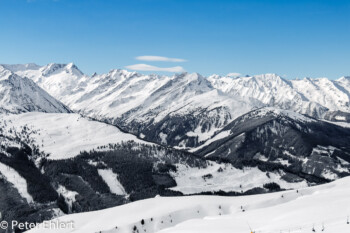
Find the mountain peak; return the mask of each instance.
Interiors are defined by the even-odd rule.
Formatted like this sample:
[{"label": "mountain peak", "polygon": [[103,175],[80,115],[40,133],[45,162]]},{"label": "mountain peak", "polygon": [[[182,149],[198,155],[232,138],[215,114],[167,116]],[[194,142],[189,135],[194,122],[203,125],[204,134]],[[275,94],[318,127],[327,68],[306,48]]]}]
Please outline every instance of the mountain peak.
[{"label": "mountain peak", "polygon": [[74,74],[78,76],[82,76],[83,74],[74,63],[63,64],[57,63],[50,63],[47,65],[40,68],[42,69],[40,69],[43,76],[48,76],[54,73],[59,72],[66,71],[64,72],[69,73]]},{"label": "mountain peak", "polygon": [[65,65],[65,64],[49,63],[49,64],[41,68],[42,75],[45,76],[49,75],[60,69],[61,69],[66,66]]},{"label": "mountain peak", "polygon": [[253,77],[261,79],[274,80],[279,80],[283,79],[277,74],[273,73],[265,73],[267,74],[255,75]]},{"label": "mountain peak", "polygon": [[128,78],[135,76],[141,76],[143,75],[135,71],[130,71],[123,69],[113,69],[109,71],[107,75],[111,77],[121,77],[119,76],[123,77]]},{"label": "mountain peak", "polygon": [[342,77],[336,80],[337,81],[350,81],[350,76],[342,76]]},{"label": "mountain peak", "polygon": [[69,70],[69,72],[74,74],[80,76],[84,75],[82,71],[73,63],[71,62],[72,63],[68,63],[65,67],[68,72]]},{"label": "mountain peak", "polygon": [[21,77],[9,70],[3,69],[0,73],[0,109],[4,110],[7,112],[17,113],[24,112],[36,111],[43,112],[66,113],[71,111],[67,107],[60,102],[55,99],[42,89],[33,81],[25,77]]}]

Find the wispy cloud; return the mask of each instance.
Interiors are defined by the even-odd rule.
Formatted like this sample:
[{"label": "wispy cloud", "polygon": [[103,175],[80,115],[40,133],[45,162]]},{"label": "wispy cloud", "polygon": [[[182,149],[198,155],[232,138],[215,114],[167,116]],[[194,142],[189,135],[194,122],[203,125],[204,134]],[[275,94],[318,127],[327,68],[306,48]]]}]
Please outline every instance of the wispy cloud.
[{"label": "wispy cloud", "polygon": [[135,58],[136,60],[147,61],[155,61],[172,62],[186,62],[186,60],[185,59],[173,58],[158,56],[139,56]]},{"label": "wispy cloud", "polygon": [[[27,0],[27,3],[32,3],[40,1],[38,0]],[[57,2],[61,0],[40,0],[41,1],[48,1]]]},{"label": "wispy cloud", "polygon": [[127,66],[125,67],[128,69],[139,71],[155,71],[172,72],[185,72],[185,71],[182,66],[168,67],[164,68],[150,65],[144,64],[136,64]]}]

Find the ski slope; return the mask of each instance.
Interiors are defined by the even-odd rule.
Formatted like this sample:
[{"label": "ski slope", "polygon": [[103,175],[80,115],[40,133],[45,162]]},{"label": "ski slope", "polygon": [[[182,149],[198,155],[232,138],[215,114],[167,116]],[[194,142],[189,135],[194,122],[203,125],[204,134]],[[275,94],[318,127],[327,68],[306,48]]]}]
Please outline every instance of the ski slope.
[{"label": "ski slope", "polygon": [[122,233],[131,232],[166,233],[247,233],[251,230],[255,232],[266,233],[292,232],[307,233],[312,232],[313,226],[318,233],[324,227],[324,232],[334,233],[339,232],[350,232],[350,225],[346,224],[347,218],[350,213],[350,176],[328,184],[296,190],[259,195],[232,197],[206,196],[172,197],[157,197],[99,211],[68,215],[58,218],[59,221],[74,221],[75,229],[61,229],[49,230],[39,226],[35,229],[30,230],[31,233],[64,232],[86,233],[93,232],[118,232]]}]

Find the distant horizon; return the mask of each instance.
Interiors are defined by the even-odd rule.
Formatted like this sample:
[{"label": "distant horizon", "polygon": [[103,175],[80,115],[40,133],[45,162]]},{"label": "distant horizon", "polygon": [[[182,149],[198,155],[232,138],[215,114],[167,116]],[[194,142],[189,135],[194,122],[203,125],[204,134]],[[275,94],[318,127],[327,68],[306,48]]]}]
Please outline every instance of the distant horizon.
[{"label": "distant horizon", "polygon": [[168,76],[168,77],[185,73],[192,74],[196,73],[202,76],[207,78],[211,76],[217,75],[221,77],[230,77],[234,78],[243,77],[251,77],[263,75],[270,75],[268,74],[276,75],[283,79],[290,80],[295,80],[308,78],[313,79],[320,79],[325,78],[331,80],[337,80],[344,77],[346,78],[350,77],[350,75],[347,75],[334,78],[324,77],[326,76],[314,77],[284,77],[284,76],[277,73],[271,73],[249,74],[242,74],[234,73],[230,72],[226,74],[213,73],[208,75],[204,75],[200,72],[195,71],[191,72],[187,71],[179,72],[160,72],[144,71],[140,71],[128,69],[124,67],[122,68],[112,68],[105,72],[99,73],[101,72],[96,72],[88,73],[81,69],[78,65],[73,62],[63,63],[51,62],[44,65],[39,64],[34,62],[31,62],[27,63],[16,63],[18,64],[1,63],[0,65],[10,66],[13,65],[33,65],[37,66],[41,68],[46,66],[50,64],[68,65],[71,64],[75,65],[83,74],[90,77],[94,75],[95,74],[99,75],[106,74],[114,70],[124,70],[130,72],[134,72],[143,75],[149,75]]}]

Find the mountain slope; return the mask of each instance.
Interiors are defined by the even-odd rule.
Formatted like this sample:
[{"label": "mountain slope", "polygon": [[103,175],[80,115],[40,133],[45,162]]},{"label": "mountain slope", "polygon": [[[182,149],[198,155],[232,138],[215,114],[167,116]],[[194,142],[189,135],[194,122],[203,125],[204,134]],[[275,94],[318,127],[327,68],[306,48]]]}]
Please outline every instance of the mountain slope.
[{"label": "mountain slope", "polygon": [[283,177],[287,180],[299,177],[305,178],[311,182],[322,183],[322,179],[331,180],[350,174],[350,143],[350,130],[340,126],[321,121],[289,111],[272,108],[264,108],[252,111],[238,118],[229,124],[219,133],[203,145],[193,150],[196,154],[213,159],[224,159],[239,167],[245,165],[257,166],[264,170],[270,170],[281,169],[288,174],[294,174]]},{"label": "mountain slope", "polygon": [[30,112],[32,113],[14,114],[4,114],[0,120],[0,127],[6,136],[15,138],[16,137],[27,144],[37,148],[42,152],[46,154],[48,159],[54,160],[71,158],[76,156],[82,151],[88,151],[95,149],[113,144],[130,141],[134,141],[138,143],[146,144],[152,144],[141,140],[136,137],[136,136],[122,132],[116,127],[104,123],[91,120],[74,113],[66,114]]},{"label": "mountain slope", "polygon": [[45,91],[38,86],[31,80],[25,77],[23,78],[15,74],[4,67],[0,65],[0,111],[15,113],[23,112],[38,111],[43,112],[66,113],[71,111],[64,105],[51,96]]}]

